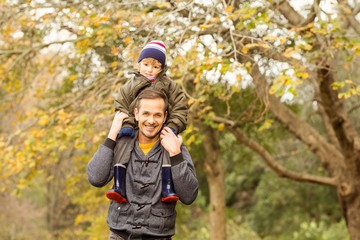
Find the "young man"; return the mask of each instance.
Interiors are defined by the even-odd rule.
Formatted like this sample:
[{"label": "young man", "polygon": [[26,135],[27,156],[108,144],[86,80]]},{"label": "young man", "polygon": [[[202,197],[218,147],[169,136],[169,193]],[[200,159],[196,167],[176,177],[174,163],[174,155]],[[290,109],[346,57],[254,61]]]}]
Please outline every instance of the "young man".
[{"label": "young man", "polygon": [[[119,240],[124,239],[170,239],[175,233],[176,212],[175,208],[176,202],[162,202],[162,179],[168,177],[162,169],[162,163],[166,157],[170,157],[172,175],[174,187],[179,197],[179,200],[185,204],[190,204],[196,199],[198,191],[198,182],[192,160],[187,148],[183,145],[181,136],[176,136],[170,128],[164,126],[167,116],[168,101],[166,95],[153,89],[145,89],[139,94],[135,104],[134,115],[137,122],[137,129],[135,129],[135,141],[126,172],[126,181],[124,185],[126,189],[127,201],[123,203],[110,202],[107,222],[110,229],[109,239]],[[89,163],[87,172],[89,181],[94,186],[101,187],[105,185],[112,179],[114,160],[119,152],[114,152],[115,146],[121,142],[116,142],[117,135],[127,114],[117,111],[107,138],[95,154]],[[145,155],[144,151],[149,151]]]}]

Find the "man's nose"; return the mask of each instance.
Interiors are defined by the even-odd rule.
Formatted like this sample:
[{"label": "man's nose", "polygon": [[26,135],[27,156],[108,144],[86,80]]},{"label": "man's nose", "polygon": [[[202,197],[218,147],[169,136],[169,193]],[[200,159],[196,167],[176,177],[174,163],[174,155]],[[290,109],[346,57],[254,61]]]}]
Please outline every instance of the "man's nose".
[{"label": "man's nose", "polygon": [[154,117],[153,116],[149,116],[147,120],[148,122],[152,124],[153,122],[154,124]]}]

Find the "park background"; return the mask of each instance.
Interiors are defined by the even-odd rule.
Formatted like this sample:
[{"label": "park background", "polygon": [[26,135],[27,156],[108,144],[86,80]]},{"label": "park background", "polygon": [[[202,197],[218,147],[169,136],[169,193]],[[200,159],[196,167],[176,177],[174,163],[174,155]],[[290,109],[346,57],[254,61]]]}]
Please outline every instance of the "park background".
[{"label": "park background", "polygon": [[120,1],[0,0],[0,239],[107,239],[106,213],[109,203],[104,194],[112,184],[100,189],[90,186],[86,174],[86,165],[99,146],[105,139],[112,120],[117,89],[126,82],[142,47],[150,40],[157,39],[164,41],[167,47],[168,75],[183,88],[188,98],[189,111],[189,125],[182,135],[195,163],[200,185],[198,198],[191,206],[177,204],[178,219],[175,239],[316,240],[360,240],[360,103],[359,59],[360,49],[360,3],[356,0],[311,0],[305,1],[283,0],[220,0]]}]

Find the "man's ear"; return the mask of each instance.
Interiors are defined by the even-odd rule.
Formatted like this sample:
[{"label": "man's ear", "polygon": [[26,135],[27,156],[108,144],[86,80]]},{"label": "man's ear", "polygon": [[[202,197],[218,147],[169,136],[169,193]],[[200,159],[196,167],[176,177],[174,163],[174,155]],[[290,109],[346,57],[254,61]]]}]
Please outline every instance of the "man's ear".
[{"label": "man's ear", "polygon": [[135,120],[138,121],[138,117],[139,113],[137,108],[135,108],[134,111]]},{"label": "man's ear", "polygon": [[164,119],[163,123],[165,123],[166,119],[167,121],[168,112],[166,110]]}]

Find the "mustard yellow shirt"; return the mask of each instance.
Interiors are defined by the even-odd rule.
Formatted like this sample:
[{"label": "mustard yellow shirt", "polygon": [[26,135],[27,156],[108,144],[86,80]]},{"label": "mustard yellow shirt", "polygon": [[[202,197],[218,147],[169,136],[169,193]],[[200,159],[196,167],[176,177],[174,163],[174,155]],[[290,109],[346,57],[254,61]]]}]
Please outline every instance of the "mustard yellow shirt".
[{"label": "mustard yellow shirt", "polygon": [[140,144],[139,142],[139,146],[140,148],[143,152],[145,156],[147,155],[152,148],[159,140],[159,139],[151,143],[145,144]]}]

